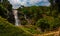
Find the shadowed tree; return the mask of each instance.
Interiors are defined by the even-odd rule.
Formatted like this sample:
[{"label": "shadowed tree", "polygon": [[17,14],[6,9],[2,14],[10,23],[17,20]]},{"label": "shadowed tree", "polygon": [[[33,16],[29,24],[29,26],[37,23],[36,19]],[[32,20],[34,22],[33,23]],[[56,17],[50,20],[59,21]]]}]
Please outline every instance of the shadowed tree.
[{"label": "shadowed tree", "polygon": [[58,15],[60,12],[60,0],[49,0],[49,1],[51,5],[51,9],[50,9],[52,13],[52,10],[56,10],[57,11],[56,14]]}]

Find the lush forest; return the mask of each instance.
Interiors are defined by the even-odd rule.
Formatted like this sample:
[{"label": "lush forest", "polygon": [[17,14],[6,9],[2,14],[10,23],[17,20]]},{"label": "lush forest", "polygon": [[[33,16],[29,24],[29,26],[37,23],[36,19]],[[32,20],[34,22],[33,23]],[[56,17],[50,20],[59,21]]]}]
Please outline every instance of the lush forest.
[{"label": "lush forest", "polygon": [[[0,1],[0,36],[38,36],[38,35],[39,34],[42,34],[50,32],[55,31],[60,31],[59,28],[60,30],[60,0],[49,0],[50,4],[50,6],[32,6],[26,7],[22,5],[20,5],[22,6],[17,9],[16,10],[18,11],[17,15],[18,13],[18,18],[20,23],[19,26],[15,26],[15,20],[12,10],[13,10],[12,5],[13,4],[9,4],[11,3],[7,0],[3,0],[3,2]],[[48,36],[53,36],[56,34],[52,34],[50,35],[45,35]],[[58,33],[59,33],[60,32],[58,32]],[[42,35],[40,35],[39,36],[40,36]],[[58,36],[59,36],[59,35],[58,34]]]}]

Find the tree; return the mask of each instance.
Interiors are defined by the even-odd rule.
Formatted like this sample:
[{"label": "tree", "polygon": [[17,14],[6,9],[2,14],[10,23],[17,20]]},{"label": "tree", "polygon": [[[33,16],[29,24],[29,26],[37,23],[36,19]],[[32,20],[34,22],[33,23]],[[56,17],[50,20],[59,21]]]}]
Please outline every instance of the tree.
[{"label": "tree", "polygon": [[42,31],[47,30],[56,30],[60,25],[60,20],[59,22],[60,19],[59,18],[55,18],[50,16],[46,16],[43,18],[39,19],[36,23],[37,26],[40,27],[40,28]]},{"label": "tree", "polygon": [[57,16],[60,12],[60,0],[49,0],[49,1],[51,4],[51,9],[50,9],[52,13],[52,10],[56,10],[56,14]]},{"label": "tree", "polygon": [[7,18],[7,12],[8,12],[1,4],[0,6],[0,16],[4,17],[2,18]]},{"label": "tree", "polygon": [[[5,18],[11,23],[15,23],[10,21],[14,21],[13,15],[12,12],[12,6],[8,0],[3,0],[3,1],[0,5],[0,13],[1,11],[0,16],[3,16],[1,17]],[[2,5],[2,6],[1,7],[1,5]]]},{"label": "tree", "polygon": [[7,9],[9,10],[7,11],[12,11],[12,6],[8,0],[3,0],[3,1],[2,5]]}]

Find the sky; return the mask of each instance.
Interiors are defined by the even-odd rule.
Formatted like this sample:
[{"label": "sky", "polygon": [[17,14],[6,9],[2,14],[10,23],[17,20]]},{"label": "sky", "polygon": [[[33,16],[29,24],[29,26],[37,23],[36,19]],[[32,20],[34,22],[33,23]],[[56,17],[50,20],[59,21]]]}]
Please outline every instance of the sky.
[{"label": "sky", "polygon": [[47,1],[49,0],[9,0],[11,4],[12,4],[14,9],[18,8],[22,5],[26,6],[24,7],[36,5],[37,6],[49,6],[51,4]]}]

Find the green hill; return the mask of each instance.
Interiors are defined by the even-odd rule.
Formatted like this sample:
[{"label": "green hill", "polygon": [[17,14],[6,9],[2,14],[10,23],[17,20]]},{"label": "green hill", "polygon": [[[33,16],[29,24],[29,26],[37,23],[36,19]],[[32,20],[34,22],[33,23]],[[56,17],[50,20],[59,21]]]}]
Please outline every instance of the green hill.
[{"label": "green hill", "polygon": [[33,35],[29,34],[20,28],[16,26],[15,26],[10,23],[5,19],[0,17],[0,36],[31,36]]}]

